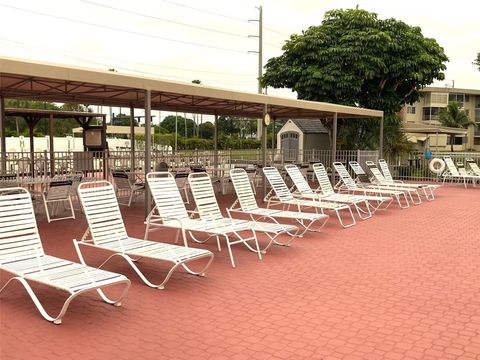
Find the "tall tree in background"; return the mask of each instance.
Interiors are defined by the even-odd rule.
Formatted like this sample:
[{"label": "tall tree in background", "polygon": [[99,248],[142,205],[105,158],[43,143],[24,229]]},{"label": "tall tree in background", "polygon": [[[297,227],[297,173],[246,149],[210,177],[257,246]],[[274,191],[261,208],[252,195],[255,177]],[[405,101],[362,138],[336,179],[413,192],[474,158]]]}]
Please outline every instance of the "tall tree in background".
[{"label": "tall tree in background", "polygon": [[480,72],[480,52],[479,54],[478,52],[477,57],[474,61],[473,64],[477,66],[477,67]]},{"label": "tall tree in background", "polygon": [[186,123],[187,132],[186,130],[187,137],[193,137],[194,123],[192,119],[181,117],[183,116],[168,115],[170,116],[166,116],[160,124],[161,127],[166,130],[170,133],[175,133],[175,123],[177,120],[177,128],[179,137],[185,135],[185,125]]},{"label": "tall tree in background", "polygon": [[[282,48],[284,52],[281,56],[269,59],[265,67],[266,71],[262,79],[262,85],[277,88],[289,88],[297,92],[300,99],[328,102],[383,110],[385,114],[385,133],[397,134],[398,138],[385,137],[385,153],[394,152],[397,142],[403,141],[400,121],[397,114],[405,103],[412,104],[420,98],[419,90],[432,83],[434,79],[444,80],[445,63],[448,59],[443,50],[434,39],[424,38],[419,27],[413,27],[394,19],[379,20],[376,14],[359,9],[333,10],[326,13],[321,25],[311,27],[300,35],[292,35]],[[372,131],[378,132],[378,121],[370,120],[344,121],[339,123],[339,137],[348,138],[348,134],[365,134],[354,146],[370,148],[378,147],[378,135],[371,136]]]},{"label": "tall tree in background", "polygon": [[[458,102],[450,102],[447,107],[441,110],[439,116],[439,120],[442,125],[447,127],[456,128],[460,128],[467,129],[470,125],[477,126],[475,122],[470,119],[464,110],[462,110]],[[453,149],[455,134],[450,134],[450,140],[451,150],[453,153]]]}]

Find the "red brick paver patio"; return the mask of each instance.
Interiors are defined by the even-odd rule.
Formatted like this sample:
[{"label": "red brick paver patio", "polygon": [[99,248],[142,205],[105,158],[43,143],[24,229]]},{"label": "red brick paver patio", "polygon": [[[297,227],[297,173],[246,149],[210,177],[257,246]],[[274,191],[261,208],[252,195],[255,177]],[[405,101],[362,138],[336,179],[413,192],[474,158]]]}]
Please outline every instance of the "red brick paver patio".
[{"label": "red brick paver patio", "polygon": [[[447,186],[438,190],[438,199],[403,211],[395,206],[350,229],[342,229],[333,218],[321,234],[309,234],[295,241],[290,248],[272,247],[261,262],[256,256],[239,245],[234,247],[237,269],[231,269],[227,251],[218,254],[212,241],[206,246],[217,255],[205,278],[193,277],[181,272],[175,274],[163,291],[145,287],[120,258],[107,265],[106,269],[124,273],[132,280],[132,287],[122,307],[116,308],[102,302],[92,293],[79,297],[72,304],[61,326],[56,326],[43,320],[21,287],[17,283],[0,296],[0,359],[9,359],[344,359],[480,359],[480,189]],[[76,260],[71,239],[80,237],[86,226],[84,218],[39,225],[47,253]],[[122,209],[131,236],[143,237],[143,210],[138,206],[131,209]],[[50,309],[57,309],[60,304],[59,293],[47,288],[37,287],[42,300],[51,303]],[[159,278],[154,263],[148,262],[143,267],[148,275]],[[89,251],[87,258],[90,264],[99,264],[102,257]],[[154,234],[155,240],[172,241],[167,231]],[[228,196],[222,204],[230,205],[232,198]],[[1,274],[1,284],[7,280],[6,273]]]}]

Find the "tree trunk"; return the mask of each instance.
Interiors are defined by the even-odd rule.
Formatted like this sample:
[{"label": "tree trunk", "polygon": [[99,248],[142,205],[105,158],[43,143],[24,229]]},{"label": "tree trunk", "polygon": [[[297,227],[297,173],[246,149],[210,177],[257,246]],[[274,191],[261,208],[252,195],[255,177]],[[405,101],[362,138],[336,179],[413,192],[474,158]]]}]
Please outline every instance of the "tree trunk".
[{"label": "tree trunk", "polygon": [[455,135],[453,133],[452,135],[451,133],[450,138],[451,152],[454,152],[453,144],[454,144]]}]

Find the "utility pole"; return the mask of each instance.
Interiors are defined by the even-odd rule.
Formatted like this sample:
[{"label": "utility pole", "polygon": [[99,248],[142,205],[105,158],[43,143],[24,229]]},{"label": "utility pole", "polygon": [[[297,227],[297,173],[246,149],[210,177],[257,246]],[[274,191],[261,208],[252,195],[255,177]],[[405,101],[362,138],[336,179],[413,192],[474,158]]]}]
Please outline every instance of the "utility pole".
[{"label": "utility pole", "polygon": [[[249,51],[249,53],[258,53],[258,93],[262,95],[263,91],[261,84],[260,79],[263,73],[263,13],[262,6],[258,6],[260,7],[256,7],[259,11],[259,17],[257,21],[257,19],[249,20],[249,22],[258,22],[259,27],[258,30],[258,35],[249,35],[248,38],[258,38],[258,51]],[[263,119],[257,119],[257,139],[261,139],[262,135]]]}]

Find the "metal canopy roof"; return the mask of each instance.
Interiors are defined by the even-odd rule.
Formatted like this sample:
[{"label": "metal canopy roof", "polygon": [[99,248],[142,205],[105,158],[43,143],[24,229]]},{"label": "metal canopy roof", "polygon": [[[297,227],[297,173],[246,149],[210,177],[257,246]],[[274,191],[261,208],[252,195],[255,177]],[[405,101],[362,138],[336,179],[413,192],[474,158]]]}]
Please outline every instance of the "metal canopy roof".
[{"label": "metal canopy roof", "polygon": [[93,105],[102,105],[141,108],[145,107],[144,90],[151,90],[152,98],[152,109],[197,113],[239,116],[261,118],[265,104],[271,116],[279,118],[310,118],[331,117],[333,113],[337,113],[339,118],[383,117],[382,111],[325,103],[292,99],[223,89],[194,84],[121,74],[112,72],[57,65],[6,58],[0,58],[0,95],[9,98],[20,98],[59,102],[69,102]]},{"label": "metal canopy roof", "polygon": [[51,114],[53,118],[61,118],[68,119],[66,118],[98,117],[105,117],[106,114],[86,112],[72,111],[64,111],[44,109],[22,108],[5,108],[5,116],[16,116],[20,117],[31,116],[43,117],[48,118]]}]

